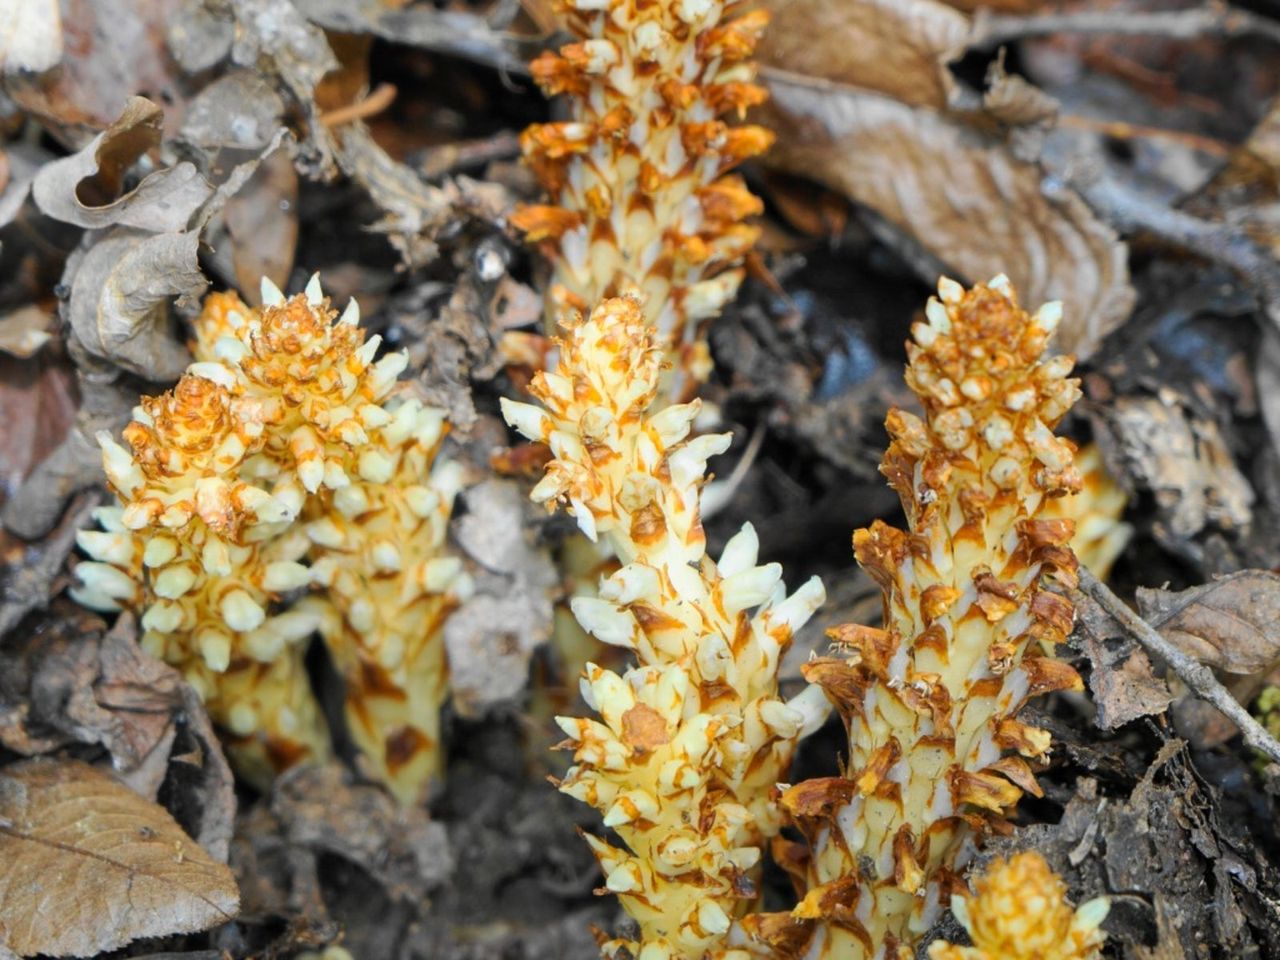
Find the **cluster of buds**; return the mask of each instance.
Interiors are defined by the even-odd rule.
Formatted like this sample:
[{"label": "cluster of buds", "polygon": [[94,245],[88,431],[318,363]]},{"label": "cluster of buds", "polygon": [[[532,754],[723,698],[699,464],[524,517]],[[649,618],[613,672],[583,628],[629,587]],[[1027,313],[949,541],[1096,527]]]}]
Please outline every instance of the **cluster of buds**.
[{"label": "cluster of buds", "polygon": [[1082,687],[1076,671],[1050,654],[1072,629],[1073,607],[1045,584],[1050,579],[1069,587],[1074,581],[1071,520],[1046,518],[1048,502],[1080,488],[1073,446],[1052,431],[1080,394],[1069,357],[1042,357],[1061,314],[1060,304],[1046,304],[1033,317],[1020,308],[1005,277],[968,290],[945,278],[913,333],[906,380],[924,407],[924,419],[895,409],[886,423],[892,439],[881,469],[900,496],[910,529],[905,532],[879,522],[854,534],[856,559],[884,591],[883,630],[851,625],[831,631],[843,655],[813,660],[804,669],[807,678],[824,690],[844,719],[850,744],[845,775],[800,783],[784,792],[781,804],[809,841],[807,851],[782,851],[801,879],[805,896],[791,914],[754,917],[753,933],[787,952],[805,943],[808,957],[906,959],[954,894],[965,891],[963,872],[977,836],[1003,823],[1023,791],[1040,793],[1030,763],[1046,757],[1050,735],[1016,719],[1021,705],[1038,694]]},{"label": "cluster of buds", "polygon": [[965,948],[937,941],[929,947],[928,960],[1097,960],[1106,936],[1100,928],[1109,911],[1109,901],[1104,897],[1092,899],[1074,911],[1066,900],[1064,884],[1038,853],[1027,852],[1006,861],[997,859],[975,883],[973,895],[958,895],[952,898],[952,911],[968,933],[973,945]]},{"label": "cluster of buds", "polygon": [[582,39],[532,62],[531,73],[548,95],[566,94],[571,102],[571,120],[532,126],[521,136],[525,157],[556,204],[524,207],[512,222],[547,250],[556,264],[547,307],[550,319],[589,309],[604,298],[634,291],[643,295],[645,315],[673,366],[663,394],[680,399],[708,377],[711,365],[703,328],[735,294],[742,277],[742,262],[759,232],[742,221],[763,208],[740,179],[725,172],[770,146],[773,135],[756,125],[729,126],[719,118],[762,102],[766,93],[755,83],[751,54],[768,18],[762,11],[743,14],[737,0],[556,0],[569,30]]},{"label": "cluster of buds", "polygon": [[246,774],[260,783],[274,771],[328,752],[328,737],[303,666],[306,640],[319,629],[347,684],[347,725],[370,770],[406,802],[418,798],[439,762],[439,711],[446,689],[440,622],[467,584],[457,560],[443,555],[445,530],[460,477],[457,465],[434,461],[446,427],[442,413],[393,391],[407,358],[392,353],[374,362],[380,338],[365,339],[354,300],[339,319],[313,277],[305,293],[287,299],[268,280],[263,282],[263,309],[251,309],[232,295],[212,294],[196,324],[195,361],[172,392],[144,400],[123,435],[127,448],[100,434],[107,477],[123,506],[98,512],[103,531],[82,531],[79,544],[94,560],[78,565],[80,602],[100,610],[131,608],[140,613],[144,647],[182,669],[208,703],[212,717],[233,737],[231,748]]},{"label": "cluster of buds", "polygon": [[554,458],[533,494],[534,501],[565,505],[587,537],[607,540],[622,566],[600,583],[599,596],[575,598],[571,608],[583,627],[601,641],[627,649],[637,662],[620,675],[589,663],[582,681],[583,698],[601,719],[557,718],[576,754],[560,789],[600,809],[626,849],[594,837],[589,840],[606,876],[606,886],[639,924],[639,940],[605,943],[607,956],[624,949],[643,960],[736,956],[734,922],[752,903],[762,846],[782,825],[770,791],[786,774],[798,738],[818,726],[826,713],[825,697],[813,687],[788,704],[778,697],[778,662],[794,634],[825,598],[816,578],[788,597],[777,564],[758,565],[756,533],[748,526],[728,542],[717,564],[707,556],[698,503],[708,458],[727,449],[728,435],[689,437],[698,402],[653,409],[664,353],[636,298],[607,300],[588,317],[565,324],[557,369],[535,376],[531,390],[542,406],[503,401],[504,416],[526,438],[547,443]]}]

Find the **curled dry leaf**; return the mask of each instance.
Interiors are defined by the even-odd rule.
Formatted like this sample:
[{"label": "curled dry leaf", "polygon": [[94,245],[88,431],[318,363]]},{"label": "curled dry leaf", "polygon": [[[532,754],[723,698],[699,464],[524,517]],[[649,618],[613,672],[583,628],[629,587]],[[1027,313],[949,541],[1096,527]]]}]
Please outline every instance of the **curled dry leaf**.
[{"label": "curled dry leaf", "polygon": [[124,194],[120,193],[125,174],[145,153],[159,145],[162,134],[163,111],[144,97],[131,97],[118,119],[79,152],[44,166],[33,180],[33,197],[41,212],[60,221],[91,229],[119,226],[133,227],[155,233],[184,230],[193,212],[209,197],[211,189],[191,163],[183,162],[145,176],[136,187]]},{"label": "curled dry leaf", "polygon": [[175,296],[198,296],[207,285],[197,263],[198,234],[192,233],[166,233],[150,236],[133,231],[113,231],[68,265],[67,274],[73,274],[68,315],[75,338],[90,352],[144,378],[159,382],[176,380],[191,362],[187,349],[171,334],[169,299]]},{"label": "curled dry leaf", "polygon": [[117,949],[137,939],[204,930],[234,918],[240,905],[232,872],[191,840],[163,808],[137,795],[105,772],[81,762],[36,759],[0,769],[0,863],[0,946],[22,957],[42,954],[83,957]]},{"label": "curled dry leaf", "polygon": [[297,158],[311,173],[327,177],[335,172],[333,140],[320,118],[320,111],[314,96],[317,85],[326,74],[340,66],[322,30],[308,22],[290,0],[231,0],[227,5],[234,19],[234,41],[231,48],[232,62],[271,80],[297,107],[305,117],[306,129]]},{"label": "curled dry leaf", "polygon": [[[963,52],[969,19],[936,0],[896,3],[885,0],[772,0],[776,21],[762,49],[771,101],[764,109],[779,138],[766,161],[786,171],[812,179],[868,207],[920,248],[930,274],[939,266],[972,281],[1005,272],[1031,304],[1061,299],[1067,307],[1057,342],[1062,350],[1084,356],[1127,317],[1134,301],[1124,245],[1076,194],[1024,159],[1025,143],[1011,133],[1008,140],[997,132],[1022,116],[1033,97],[1007,85],[992,101],[993,115],[960,112],[955,84],[945,64]],[[1048,97],[1039,96],[1029,118],[1043,130]],[[825,35],[840,41],[822,43]]]}]

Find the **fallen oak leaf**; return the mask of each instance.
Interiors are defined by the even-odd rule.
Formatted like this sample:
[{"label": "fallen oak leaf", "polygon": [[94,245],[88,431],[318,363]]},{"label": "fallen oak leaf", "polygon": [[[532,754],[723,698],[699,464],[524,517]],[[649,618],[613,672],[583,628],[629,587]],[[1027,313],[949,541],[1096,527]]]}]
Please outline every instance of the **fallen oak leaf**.
[{"label": "fallen oak leaf", "polygon": [[200,931],[235,918],[240,898],[231,871],[193,842],[163,808],[140,797],[101,770],[81,762],[41,758],[0,769],[0,861],[6,865],[0,876],[0,946],[22,957],[40,954],[85,957],[117,949],[137,939]]}]

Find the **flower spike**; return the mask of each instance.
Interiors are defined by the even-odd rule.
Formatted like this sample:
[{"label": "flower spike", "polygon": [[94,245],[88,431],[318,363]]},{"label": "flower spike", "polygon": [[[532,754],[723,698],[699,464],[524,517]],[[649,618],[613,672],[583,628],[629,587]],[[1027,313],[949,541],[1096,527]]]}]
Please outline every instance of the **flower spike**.
[{"label": "flower spike", "polygon": [[1049,735],[1016,719],[1019,709],[1031,697],[1058,689],[1081,689],[1075,670],[1050,654],[1072,629],[1073,605],[1047,584],[1072,585],[1077,561],[1069,548],[1072,521],[1048,516],[1049,503],[1080,488],[1073,445],[1052,432],[1079,395],[1078,382],[1069,378],[1071,358],[1043,356],[1060,311],[1051,306],[1029,316],[1005,278],[968,289],[944,278],[908,345],[907,383],[921,400],[924,418],[894,409],[886,422],[892,440],[881,469],[901,498],[910,529],[901,531],[879,521],[853,535],[856,559],[884,591],[883,628],[848,625],[832,631],[838,655],[809,662],[803,670],[841,712],[849,737],[849,753],[843,776],[799,784],[783,793],[782,806],[808,839],[808,853],[794,856],[808,892],[790,916],[752,917],[750,931],[780,951],[808,942],[807,956],[848,960],[908,957],[954,894],[960,892],[971,839],[1002,823],[1023,792],[1039,793],[1032,765],[1049,751]]},{"label": "flower spike", "polygon": [[549,292],[548,316],[556,319],[572,310],[585,311],[605,298],[633,291],[643,296],[646,321],[659,331],[658,344],[673,366],[663,393],[677,399],[691,392],[711,371],[704,327],[735,294],[743,273],[741,263],[757,239],[758,229],[742,221],[762,211],[762,204],[729,169],[769,148],[773,135],[759,126],[727,126],[720,117],[742,114],[767,96],[755,83],[750,57],[769,16],[764,11],[746,12],[737,0],[617,0],[557,0],[567,28],[580,39],[555,53],[545,53],[531,64],[532,75],[548,95],[566,95],[571,103],[571,120],[532,126],[521,136],[525,158],[552,197],[553,204],[519,209],[512,222],[555,259],[555,275]]},{"label": "flower spike", "polygon": [[588,318],[567,323],[556,370],[537,376],[530,389],[542,407],[503,401],[506,420],[531,439],[548,443],[554,457],[533,499],[565,507],[588,535],[608,541],[623,565],[600,584],[598,597],[578,597],[571,606],[581,626],[603,642],[632,650],[637,663],[620,674],[589,663],[582,680],[583,697],[600,719],[558,718],[576,760],[560,789],[598,808],[625,846],[588,838],[606,876],[605,890],[615,893],[640,926],[639,940],[605,943],[607,957],[624,948],[640,958],[741,957],[731,943],[735,922],[752,903],[762,846],[782,825],[770,792],[786,774],[796,741],[822,723],[827,707],[816,689],[786,703],[778,697],[777,666],[793,635],[825,598],[815,578],[787,597],[778,564],[758,565],[756,534],[748,525],[727,545],[718,565],[707,556],[698,503],[708,458],[728,447],[727,435],[688,438],[697,403],[654,409],[663,354],[636,298],[604,301]]}]

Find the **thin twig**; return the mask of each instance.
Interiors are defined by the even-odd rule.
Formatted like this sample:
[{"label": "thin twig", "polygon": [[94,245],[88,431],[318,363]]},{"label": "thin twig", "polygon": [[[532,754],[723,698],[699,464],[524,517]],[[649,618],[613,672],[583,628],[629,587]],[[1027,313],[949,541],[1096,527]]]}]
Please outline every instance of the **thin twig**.
[{"label": "thin twig", "polygon": [[356,102],[321,114],[321,123],[330,128],[358,120],[362,120],[381,112],[391,105],[397,95],[397,87],[388,83],[382,83],[367,96]]},{"label": "thin twig", "polygon": [[1211,670],[1174,646],[1153,627],[1132,610],[1084,567],[1079,567],[1079,589],[1096,602],[1150,653],[1164,661],[1197,696],[1213,705],[1237,726],[1249,746],[1265,754],[1275,762],[1280,762],[1280,745],[1218,681]]},{"label": "thin twig", "polygon": [[1280,44],[1280,24],[1257,14],[1233,8],[1224,3],[1211,2],[1199,7],[1180,10],[1137,12],[1126,10],[1089,10],[1067,13],[1046,13],[1021,16],[991,13],[982,9],[975,15],[969,46],[992,46],[1026,38],[1066,33],[1089,34],[1158,36],[1190,40],[1205,36],[1232,37],[1250,35],[1263,36]]}]

